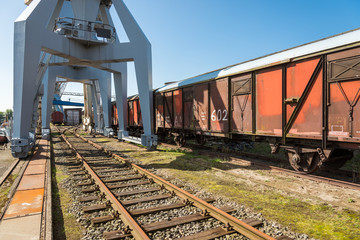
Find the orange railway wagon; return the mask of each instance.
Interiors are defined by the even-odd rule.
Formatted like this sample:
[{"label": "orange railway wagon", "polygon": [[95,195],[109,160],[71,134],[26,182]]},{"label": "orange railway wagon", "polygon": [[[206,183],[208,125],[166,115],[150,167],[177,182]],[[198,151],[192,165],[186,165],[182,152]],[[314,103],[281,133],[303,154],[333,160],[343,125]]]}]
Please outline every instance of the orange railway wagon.
[{"label": "orange railway wagon", "polygon": [[[261,141],[270,143],[272,152],[277,152],[279,148],[284,148],[294,169],[308,173],[312,172],[324,164],[334,167],[340,167],[353,156],[353,151],[360,148],[360,108],[358,103],[360,96],[360,28],[348,32],[248,61],[167,85],[154,91],[154,110],[156,135],[165,136],[173,135],[176,143],[183,144],[188,138],[195,137],[202,145],[208,138],[221,138],[227,141]],[[136,117],[135,112],[129,111],[129,122]]]}]

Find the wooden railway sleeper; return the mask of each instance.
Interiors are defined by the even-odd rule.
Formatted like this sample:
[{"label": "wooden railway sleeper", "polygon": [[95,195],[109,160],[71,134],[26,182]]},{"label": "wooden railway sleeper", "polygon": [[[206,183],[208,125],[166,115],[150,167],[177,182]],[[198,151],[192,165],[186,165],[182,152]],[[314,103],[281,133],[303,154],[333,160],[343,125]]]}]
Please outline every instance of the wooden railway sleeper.
[{"label": "wooden railway sleeper", "polygon": [[[166,187],[170,192],[173,191],[177,192],[177,195],[182,198],[190,198],[196,200],[195,206],[201,209],[207,209],[210,213],[210,215],[224,223],[227,223],[231,226],[238,232],[252,239],[275,239],[265,234],[245,223],[239,220],[232,216],[227,214],[211,205],[208,205],[203,201],[187,193],[181,189],[170,183],[166,183]],[[127,160],[123,158],[118,155],[114,154],[113,156],[115,156],[124,162],[127,162],[135,168],[149,176],[154,179],[157,183],[161,184],[165,184],[164,180],[145,170],[136,165],[132,164]],[[96,145],[90,141],[88,142],[94,146]],[[77,134],[76,134],[77,137],[84,138]],[[233,226],[230,224],[235,224]]]},{"label": "wooden railway sleeper", "polygon": [[[111,192],[112,191],[106,190],[105,184],[101,181],[100,182],[102,191],[106,192],[106,197],[107,199],[111,199],[113,208],[116,210],[120,209],[124,213],[121,218],[122,221],[129,226],[130,224],[132,229],[128,228],[132,231],[132,235],[133,235],[135,239],[149,239],[149,238],[146,234],[134,220],[129,214],[126,210]],[[84,163],[84,167],[88,169],[90,169],[90,167],[86,162],[85,160],[74,147],[66,138],[62,133],[62,137],[69,147],[71,149],[76,153],[76,157],[81,161]],[[94,172],[90,174],[96,179],[100,180],[100,179]],[[78,136],[79,138],[79,134],[74,134]]]}]

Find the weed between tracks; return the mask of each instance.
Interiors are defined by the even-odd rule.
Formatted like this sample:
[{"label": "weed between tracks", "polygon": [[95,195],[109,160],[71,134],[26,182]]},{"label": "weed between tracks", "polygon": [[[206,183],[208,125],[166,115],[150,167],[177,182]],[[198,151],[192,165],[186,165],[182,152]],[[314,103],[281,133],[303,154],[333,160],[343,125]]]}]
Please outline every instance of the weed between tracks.
[{"label": "weed between tracks", "polygon": [[81,225],[76,221],[76,217],[68,211],[72,204],[72,200],[67,190],[61,186],[62,184],[69,176],[63,173],[63,172],[59,166],[56,166],[56,161],[54,166],[52,166],[52,183],[53,213],[53,234],[54,240],[60,240],[64,239],[71,240],[76,240],[81,239],[82,235],[81,229],[82,229]]},{"label": "weed between tracks", "polygon": [[17,174],[13,174],[11,175],[10,175],[4,184],[5,185],[0,188],[0,208],[1,212],[2,212],[5,205],[9,198],[8,197],[9,192],[13,183],[17,177],[19,175]]},{"label": "weed between tracks", "polygon": [[214,171],[213,167],[224,170],[231,168],[231,164],[218,158],[212,158],[191,153],[161,148],[157,151],[150,152],[144,151],[125,150],[125,154],[141,161],[145,164],[158,169],[164,169],[175,177],[204,189],[217,195],[222,196],[251,208],[258,212],[261,212],[265,218],[279,222],[285,226],[289,226],[293,231],[305,233],[315,238],[330,240],[360,239],[360,213],[347,210],[342,210],[336,209],[328,205],[314,204],[310,201],[306,201],[291,197],[263,187],[248,183],[248,182],[222,172]]}]

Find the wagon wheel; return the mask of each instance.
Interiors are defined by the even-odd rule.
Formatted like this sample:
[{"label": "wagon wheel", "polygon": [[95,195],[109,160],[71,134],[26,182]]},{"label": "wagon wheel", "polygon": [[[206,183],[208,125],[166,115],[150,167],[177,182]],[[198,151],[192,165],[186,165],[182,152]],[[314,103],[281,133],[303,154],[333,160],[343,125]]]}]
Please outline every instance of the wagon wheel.
[{"label": "wagon wheel", "polygon": [[323,165],[324,167],[334,169],[338,169],[345,165],[346,162],[352,158],[353,158],[353,151],[352,151],[345,149],[336,149],[332,151],[328,159]]},{"label": "wagon wheel", "polygon": [[206,142],[206,137],[203,135],[196,135],[195,139],[196,137],[196,142],[200,145],[204,145]]},{"label": "wagon wheel", "polygon": [[307,174],[313,173],[314,172],[318,169],[320,161],[320,157],[317,152],[300,154],[290,151],[286,151],[287,156],[290,163],[294,170]]},{"label": "wagon wheel", "polygon": [[183,147],[185,145],[186,141],[185,134],[181,133],[180,135],[174,137],[174,140],[176,144],[180,147]]}]

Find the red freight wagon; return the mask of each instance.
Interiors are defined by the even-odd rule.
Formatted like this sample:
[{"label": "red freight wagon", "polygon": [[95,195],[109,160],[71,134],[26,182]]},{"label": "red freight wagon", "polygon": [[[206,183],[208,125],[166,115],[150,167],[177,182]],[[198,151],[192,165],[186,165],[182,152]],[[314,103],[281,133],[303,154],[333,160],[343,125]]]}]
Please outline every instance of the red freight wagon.
[{"label": "red freight wagon", "polygon": [[62,124],[64,121],[64,117],[63,113],[59,111],[56,111],[52,113],[51,116],[51,122],[54,124]]},{"label": "red freight wagon", "polygon": [[118,122],[118,113],[116,105],[116,104],[115,100],[113,103],[112,101],[111,111],[112,109],[112,116],[111,120],[112,118],[111,122],[112,126],[117,133],[118,128],[117,130]]},{"label": "red freight wagon", "polygon": [[[245,62],[164,86],[154,92],[154,116],[155,130],[159,137],[173,135],[177,144],[183,144],[187,139],[195,136],[199,143],[204,143],[207,138],[222,138],[228,141],[265,141],[270,143],[273,153],[280,148],[284,148],[294,169],[309,173],[314,171],[323,164],[336,167],[340,166],[353,156],[353,151],[360,148],[360,109],[359,105],[360,91],[360,28],[352,31]],[[128,128],[130,132],[141,133],[141,114],[138,96],[128,98]]]},{"label": "red freight wagon", "polygon": [[306,172],[313,172],[323,164],[335,166],[340,166],[353,156],[353,151],[360,148],[360,109],[359,105],[360,91],[360,29],[352,31],[252,60],[164,86],[154,92],[156,133],[160,135],[174,135],[178,143],[184,143],[187,137],[195,136],[202,144],[206,138],[224,138],[230,141],[268,141],[274,153],[280,148],[284,148],[294,169]]},{"label": "red freight wagon", "polygon": [[138,136],[141,134],[142,126],[142,121],[141,114],[139,97],[137,96],[133,96],[128,98],[128,130],[130,135],[134,135]]}]

